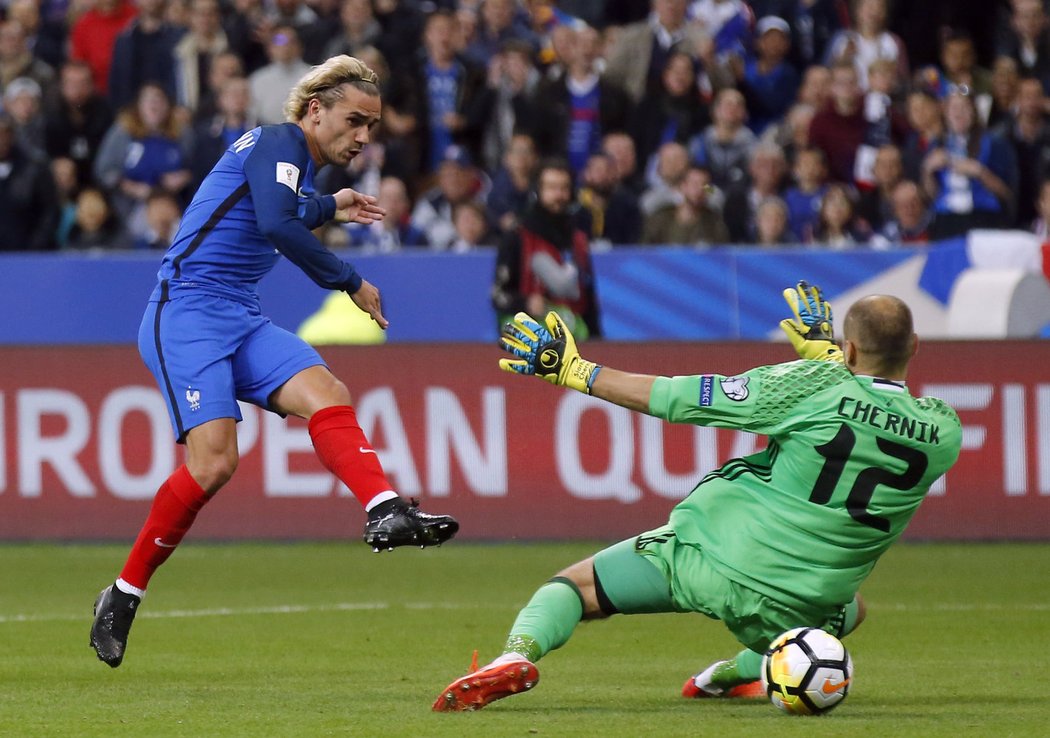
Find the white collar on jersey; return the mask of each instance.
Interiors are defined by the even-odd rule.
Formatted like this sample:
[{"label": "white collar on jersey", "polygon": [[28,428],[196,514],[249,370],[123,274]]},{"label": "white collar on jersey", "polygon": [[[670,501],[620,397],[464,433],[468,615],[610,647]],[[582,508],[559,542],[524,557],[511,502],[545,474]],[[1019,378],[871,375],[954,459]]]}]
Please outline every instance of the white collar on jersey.
[{"label": "white collar on jersey", "polygon": [[884,390],[905,392],[907,391],[907,387],[905,383],[868,375],[856,375],[854,376],[870,379],[873,386]]}]

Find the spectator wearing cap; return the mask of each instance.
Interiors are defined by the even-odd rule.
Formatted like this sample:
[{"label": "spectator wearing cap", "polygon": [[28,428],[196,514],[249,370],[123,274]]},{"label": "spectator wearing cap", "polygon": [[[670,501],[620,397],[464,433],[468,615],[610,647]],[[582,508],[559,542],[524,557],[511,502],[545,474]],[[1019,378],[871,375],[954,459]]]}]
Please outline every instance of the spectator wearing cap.
[{"label": "spectator wearing cap", "polygon": [[757,18],[773,15],[784,19],[791,29],[792,37],[790,61],[797,70],[804,70],[819,64],[825,59],[828,44],[838,31],[849,26],[848,0],[750,0],[749,4]]},{"label": "spectator wearing cap", "polygon": [[35,81],[40,89],[46,92],[53,98],[56,77],[54,69],[44,62],[34,57],[27,46],[25,31],[19,22],[9,20],[0,24],[0,94],[13,80],[26,78]]},{"label": "spectator wearing cap", "polygon": [[75,163],[78,185],[85,186],[93,180],[92,170],[94,159],[101,143],[113,120],[112,110],[107,100],[95,91],[92,71],[85,62],[71,61],[62,66],[60,73],[58,101],[45,109],[45,145],[48,156],[52,158],[68,157]]},{"label": "spectator wearing cap", "polygon": [[794,102],[799,85],[799,74],[786,60],[791,44],[790,28],[784,19],[774,16],[766,16],[757,22],[753,54],[749,55],[737,70],[739,86],[744,95],[749,113],[749,126],[756,135],[761,135],[768,126],[783,117]]},{"label": "spectator wearing cap", "polygon": [[426,176],[432,174],[442,163],[446,149],[453,144],[466,148],[472,160],[479,160],[483,129],[488,120],[493,98],[486,84],[486,71],[458,53],[455,46],[458,20],[451,12],[438,10],[428,16],[424,27],[422,52],[417,56],[410,80],[412,91],[407,97],[415,102],[414,118],[417,122],[420,151],[419,174]]},{"label": "spectator wearing cap", "polygon": [[647,19],[623,27],[609,52],[605,73],[610,79],[617,80],[634,104],[640,102],[647,92],[658,89],[662,72],[672,52],[677,50],[692,54],[698,52],[700,29],[695,27],[691,30],[687,22],[687,0],[651,0],[651,11]]},{"label": "spectator wearing cap", "polygon": [[574,31],[575,37],[565,71],[556,78],[542,83],[536,93],[536,100],[543,106],[543,113],[536,116],[532,128],[541,156],[554,156],[567,159],[575,174],[581,173],[590,155],[601,149],[601,137],[607,133],[626,130],[630,106],[627,96],[608,76],[598,76],[595,65],[599,48],[599,36],[596,30],[585,27]]},{"label": "spectator wearing cap", "polygon": [[431,248],[440,251],[449,249],[456,237],[453,215],[454,208],[461,203],[483,198],[487,189],[480,173],[476,168],[470,155],[463,147],[452,145],[446,149],[444,158],[437,171],[437,185],[420,197],[412,212],[411,224],[425,234]]},{"label": "spectator wearing cap", "polygon": [[113,56],[113,51],[117,37],[137,14],[136,8],[126,0],[96,0],[91,8],[82,14],[75,22],[70,30],[69,59],[84,61],[91,67],[94,77],[95,87],[100,93],[108,95],[109,74]]},{"label": "spectator wearing cap", "polygon": [[[271,63],[252,73],[249,79],[253,104],[253,118],[260,124],[277,124],[285,121],[284,105],[290,88],[294,87],[310,67],[302,58],[301,46],[295,29],[289,26],[279,26],[274,30],[267,48]],[[203,2],[214,2],[214,0],[197,0]]]},{"label": "spectator wearing cap", "polygon": [[16,128],[16,137],[24,147],[38,153],[44,153],[46,148],[45,139],[45,120],[42,110],[41,99],[42,93],[39,85],[31,78],[18,78],[7,85],[3,95],[3,109],[10,114]]},{"label": "spectator wearing cap", "polygon": [[175,49],[182,34],[182,29],[178,29],[166,21],[165,14],[168,0],[136,0],[138,14],[116,38],[109,78],[109,97],[114,108],[122,108],[134,100],[140,87],[146,82],[159,83],[174,100],[176,93]]},{"label": "spectator wearing cap", "polygon": [[55,238],[59,209],[54,181],[47,161],[44,156],[26,149],[17,141],[14,122],[8,114],[0,112],[0,251],[52,250],[56,247]]}]

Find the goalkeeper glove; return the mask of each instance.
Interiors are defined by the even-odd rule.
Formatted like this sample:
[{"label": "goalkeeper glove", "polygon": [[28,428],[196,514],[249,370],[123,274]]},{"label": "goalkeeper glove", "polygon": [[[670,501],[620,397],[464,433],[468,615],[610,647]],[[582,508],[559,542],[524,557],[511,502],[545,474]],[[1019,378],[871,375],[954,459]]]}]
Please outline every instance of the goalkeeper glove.
[{"label": "goalkeeper glove", "polygon": [[535,375],[552,384],[569,387],[589,395],[595,378],[602,367],[596,363],[584,360],[579,354],[573,337],[559,314],[553,311],[547,313],[544,326],[523,312],[517,313],[513,321],[505,325],[500,341],[501,348],[519,358],[516,359],[501,359],[499,365],[502,370],[527,375]]},{"label": "goalkeeper glove", "polygon": [[780,326],[800,357],[804,359],[844,362],[841,349],[834,343],[831,304],[824,300],[819,288],[800,280],[795,288],[784,289],[783,295],[795,317],[781,321]]}]

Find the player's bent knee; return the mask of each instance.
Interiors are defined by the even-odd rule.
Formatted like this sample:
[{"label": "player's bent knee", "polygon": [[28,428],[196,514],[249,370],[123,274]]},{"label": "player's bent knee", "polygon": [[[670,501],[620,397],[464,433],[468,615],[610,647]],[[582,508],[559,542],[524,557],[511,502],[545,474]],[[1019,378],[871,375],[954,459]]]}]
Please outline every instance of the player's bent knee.
[{"label": "player's bent knee", "polygon": [[594,577],[593,558],[588,558],[561,570],[554,579],[561,579],[570,581],[575,587],[580,597],[583,608],[582,619],[598,619],[608,617],[607,613],[603,611],[598,600]]},{"label": "player's bent knee", "polygon": [[238,456],[235,452],[231,454],[224,454],[210,455],[203,459],[187,459],[187,466],[191,474],[201,487],[210,494],[213,494],[228,482],[235,472],[238,465]]}]

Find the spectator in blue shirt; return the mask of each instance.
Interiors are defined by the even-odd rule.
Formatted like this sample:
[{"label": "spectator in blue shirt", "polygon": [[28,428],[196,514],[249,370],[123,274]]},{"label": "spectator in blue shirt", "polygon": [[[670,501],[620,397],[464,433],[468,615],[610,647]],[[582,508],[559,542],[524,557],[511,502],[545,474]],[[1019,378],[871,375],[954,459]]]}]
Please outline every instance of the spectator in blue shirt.
[{"label": "spectator in blue shirt", "polygon": [[945,103],[946,133],[943,143],[930,151],[923,163],[923,185],[932,200],[935,214],[934,238],[944,238],[960,234],[974,228],[993,228],[1005,225],[1013,203],[1013,195],[1017,181],[1017,167],[1013,149],[1002,138],[985,131],[980,124],[972,96],[957,90],[949,95]]},{"label": "spectator in blue shirt", "polygon": [[816,148],[806,148],[796,155],[793,174],[796,183],[784,193],[784,199],[788,213],[788,229],[800,238],[812,232],[826,190],[827,168],[823,152]]},{"label": "spectator in blue shirt", "polygon": [[147,84],[141,88],[135,104],[124,111],[110,129],[102,143],[95,164],[96,179],[113,199],[114,208],[127,224],[133,236],[142,235],[145,201],[156,187],[180,197],[190,181],[191,174],[186,153],[190,145],[190,135],[175,112],[166,92],[159,85]]},{"label": "spectator in blue shirt", "polygon": [[744,94],[750,116],[749,125],[756,135],[760,135],[768,126],[783,117],[794,102],[799,85],[799,74],[786,60],[791,44],[790,29],[786,21],[779,17],[767,16],[757,23],[753,54],[744,61],[739,81],[741,90]]}]

